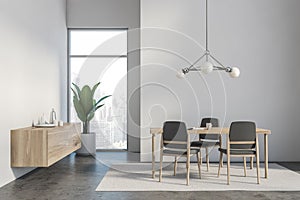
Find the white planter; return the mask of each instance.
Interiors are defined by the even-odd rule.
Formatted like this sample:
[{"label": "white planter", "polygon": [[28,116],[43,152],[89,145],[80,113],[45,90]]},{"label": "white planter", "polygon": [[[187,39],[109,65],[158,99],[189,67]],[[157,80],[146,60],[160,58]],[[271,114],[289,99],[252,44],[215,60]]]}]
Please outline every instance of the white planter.
[{"label": "white planter", "polygon": [[86,134],[81,134],[81,148],[76,151],[77,154],[80,155],[85,156],[94,155],[95,157],[96,153],[96,134],[94,133],[90,133]]}]

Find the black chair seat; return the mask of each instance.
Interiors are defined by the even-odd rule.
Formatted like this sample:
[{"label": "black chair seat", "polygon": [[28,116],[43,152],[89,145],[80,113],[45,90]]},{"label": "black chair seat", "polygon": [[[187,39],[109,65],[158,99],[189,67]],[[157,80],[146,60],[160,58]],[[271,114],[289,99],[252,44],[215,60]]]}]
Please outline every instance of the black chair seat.
[{"label": "black chair seat", "polygon": [[[179,151],[166,149],[162,151],[164,152],[162,153],[167,154],[182,155],[186,155],[187,153],[187,151]],[[190,154],[196,154],[201,150],[197,149],[191,149],[190,152]]]},{"label": "black chair seat", "polygon": [[[255,155],[256,153],[256,151],[255,150],[251,150],[243,149],[239,150],[235,149],[231,149],[230,152],[231,155]],[[225,154],[227,154],[227,149],[225,149],[219,148],[219,151]]]},{"label": "black chair seat", "polygon": [[192,142],[191,143],[191,147],[207,147],[220,146],[220,142],[218,141],[194,141]]}]

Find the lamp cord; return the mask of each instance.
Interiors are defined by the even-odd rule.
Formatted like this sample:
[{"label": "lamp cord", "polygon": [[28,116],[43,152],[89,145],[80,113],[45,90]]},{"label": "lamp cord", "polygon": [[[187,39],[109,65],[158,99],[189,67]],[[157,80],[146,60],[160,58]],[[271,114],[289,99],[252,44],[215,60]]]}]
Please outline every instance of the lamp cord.
[{"label": "lamp cord", "polygon": [[205,0],[205,8],[206,6],[205,10],[206,12],[205,27],[206,31],[205,29],[205,34],[206,46],[205,53],[199,58],[191,65],[189,65],[191,66],[187,68],[190,69],[195,66],[196,62],[197,63],[204,57],[205,57],[207,62],[209,58],[208,41],[208,0]]},{"label": "lamp cord", "polygon": [[205,26],[206,30],[206,37],[205,35],[206,39],[206,51],[208,51],[208,0],[206,0],[206,19],[205,24],[206,22]]}]

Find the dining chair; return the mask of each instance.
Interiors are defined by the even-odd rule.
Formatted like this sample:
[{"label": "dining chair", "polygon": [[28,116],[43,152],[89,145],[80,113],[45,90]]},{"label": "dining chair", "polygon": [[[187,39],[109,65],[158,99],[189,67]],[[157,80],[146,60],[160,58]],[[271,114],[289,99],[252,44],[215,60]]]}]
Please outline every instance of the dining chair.
[{"label": "dining chair", "polygon": [[[206,157],[207,171],[209,171],[209,153],[208,149],[211,147],[219,146],[217,147],[221,148],[221,135],[219,134],[200,134],[199,139],[198,141],[192,141],[191,143],[191,147],[194,148],[205,148],[206,152]],[[212,127],[219,127],[219,120],[216,118],[203,118],[201,121],[201,123],[200,127],[206,127],[206,123],[211,123],[212,125]],[[202,164],[202,156],[200,159],[200,163]]]},{"label": "dining chair", "polygon": [[[168,121],[164,123],[163,128],[163,132],[161,136],[160,157],[160,165],[159,178],[159,182],[162,182],[162,168],[163,156],[174,156],[175,158],[174,169],[174,175],[176,175],[177,162],[179,157],[187,157],[188,153],[189,152],[190,152],[189,156],[195,155],[197,156],[197,160],[200,179],[201,177],[201,172],[200,159],[201,155],[199,149],[191,149],[190,146],[190,140],[185,123],[184,122],[176,121]],[[187,158],[186,165],[187,174],[186,179],[186,184],[189,185],[189,181],[190,163]]]},{"label": "dining chair", "polygon": [[227,149],[219,148],[220,154],[220,159],[218,171],[218,178],[220,175],[221,161],[223,158],[223,154],[227,154],[227,184],[230,185],[230,157],[243,157],[244,165],[244,176],[247,176],[246,169],[246,157],[252,158],[256,157],[257,178],[257,182],[259,185],[260,181],[259,156],[259,150],[258,139],[256,135],[256,126],[254,122],[244,121],[231,122],[229,133],[229,136],[227,136]]}]

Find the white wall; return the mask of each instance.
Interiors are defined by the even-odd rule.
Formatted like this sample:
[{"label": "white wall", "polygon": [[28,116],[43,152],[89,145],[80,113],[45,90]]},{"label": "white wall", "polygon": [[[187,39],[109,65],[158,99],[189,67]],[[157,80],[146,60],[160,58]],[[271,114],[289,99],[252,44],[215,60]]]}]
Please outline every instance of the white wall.
[{"label": "white wall", "polygon": [[51,108],[55,108],[60,118],[66,120],[65,114],[59,115],[66,106],[66,45],[66,38],[67,34],[66,27],[66,2],[61,0],[28,0],[24,1],[8,0],[2,0],[0,3],[0,25],[1,29],[0,34],[0,79],[1,101],[0,108],[1,112],[0,121],[0,187],[28,172],[32,170],[31,168],[10,168],[10,130],[22,127],[30,126],[33,119],[37,120],[38,117],[44,113],[48,118]]},{"label": "white wall", "polygon": [[127,83],[128,89],[127,93],[128,111],[127,121],[128,139],[128,150],[132,152],[140,152],[140,93],[139,89],[140,83],[140,54],[139,50],[140,46],[140,0],[71,0],[67,0],[67,26],[70,28],[128,28],[128,66]]},{"label": "white wall", "polygon": [[[204,45],[204,0],[191,0],[187,1],[177,0],[141,0],[141,40],[142,44],[141,53],[141,161],[147,161],[151,160],[151,138],[149,132],[149,127],[161,127],[164,120],[184,120],[189,127],[198,125],[201,117],[213,115],[220,118],[222,125],[229,126],[231,121],[238,120],[255,120],[258,127],[272,129],[272,134],[269,139],[270,161],[300,161],[300,155],[297,151],[299,147],[300,134],[298,125],[300,121],[300,81],[299,77],[300,71],[300,36],[300,14],[298,10],[300,6],[300,1],[296,0],[283,1],[279,0],[209,0],[209,42],[211,53],[226,65],[240,66],[241,76],[237,79],[232,79],[222,72],[202,76],[198,73],[190,73],[185,80],[179,80],[175,77],[176,71],[194,61],[203,53],[203,49],[198,44]],[[212,160],[217,160],[217,150],[212,154]]]}]

